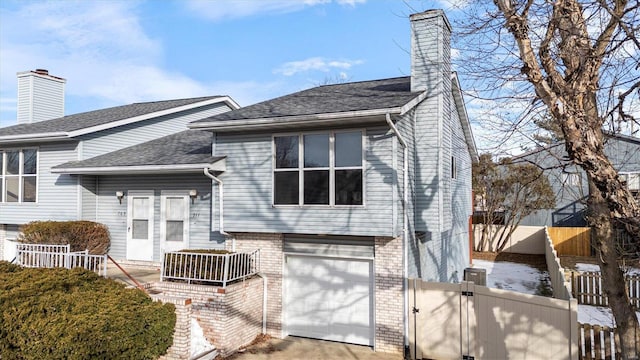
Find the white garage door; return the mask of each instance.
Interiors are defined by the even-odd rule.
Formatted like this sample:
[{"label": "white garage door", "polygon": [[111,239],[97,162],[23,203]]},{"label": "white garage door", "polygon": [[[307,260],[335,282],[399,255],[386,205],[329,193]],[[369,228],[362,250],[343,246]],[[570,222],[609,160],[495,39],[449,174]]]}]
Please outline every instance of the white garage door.
[{"label": "white garage door", "polygon": [[285,261],[283,308],[285,331],[291,335],[373,346],[373,262],[369,260],[287,255]]}]

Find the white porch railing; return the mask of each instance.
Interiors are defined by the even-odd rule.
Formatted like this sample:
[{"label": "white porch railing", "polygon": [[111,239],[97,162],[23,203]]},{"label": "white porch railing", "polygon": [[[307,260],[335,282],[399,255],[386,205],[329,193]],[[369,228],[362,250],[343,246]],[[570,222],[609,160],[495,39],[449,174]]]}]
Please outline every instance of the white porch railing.
[{"label": "white porch railing", "polygon": [[18,244],[16,251],[16,264],[26,267],[46,268],[61,267],[69,269],[80,267],[97,273],[102,276],[106,276],[107,272],[107,255],[95,255],[89,254],[87,250],[76,252],[70,252],[70,245],[22,244]]},{"label": "white porch railing", "polygon": [[188,283],[197,282],[221,284],[223,288],[230,282],[257,274],[260,270],[260,254],[259,249],[249,253],[238,253],[220,254],[189,252],[165,252],[162,260],[161,277],[161,281],[170,280],[180,280]]}]

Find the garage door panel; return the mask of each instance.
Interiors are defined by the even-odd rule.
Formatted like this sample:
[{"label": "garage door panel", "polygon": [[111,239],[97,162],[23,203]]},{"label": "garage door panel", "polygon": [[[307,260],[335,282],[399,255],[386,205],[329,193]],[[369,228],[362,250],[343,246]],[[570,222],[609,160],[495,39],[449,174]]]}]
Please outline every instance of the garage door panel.
[{"label": "garage door panel", "polygon": [[285,273],[284,319],[287,332],[291,335],[301,336],[367,345],[373,345],[373,323],[371,314],[372,302],[372,262],[367,260],[325,258],[287,255]]}]

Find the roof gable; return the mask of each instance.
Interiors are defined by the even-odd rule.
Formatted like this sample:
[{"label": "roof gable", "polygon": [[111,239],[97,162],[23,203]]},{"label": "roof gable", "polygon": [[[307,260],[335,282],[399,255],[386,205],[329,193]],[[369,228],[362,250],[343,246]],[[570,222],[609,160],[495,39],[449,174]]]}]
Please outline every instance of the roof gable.
[{"label": "roof gable", "polygon": [[398,109],[420,95],[420,92],[410,92],[410,77],[396,78],[320,86],[287,95],[193,122],[189,127],[194,128],[214,128],[219,124],[235,121],[240,122],[249,120],[293,118],[297,120],[312,119],[317,119],[319,115],[344,113],[346,114],[363,113],[367,114],[374,110]]},{"label": "roof gable", "polygon": [[65,139],[152,118],[220,102],[224,102],[233,109],[239,108],[237,104],[227,96],[211,96],[206,97],[139,103],[131,104],[70,115],[59,118],[28,124],[20,124],[0,129],[0,142],[32,140],[47,138],[56,138]]},{"label": "roof gable", "polygon": [[201,170],[205,167],[224,158],[212,156],[212,133],[204,131],[192,130],[187,130],[181,132],[88,159],[79,161],[72,161],[53,167],[51,172],[58,173],[83,174],[118,172],[123,173],[133,173],[137,172],[158,173],[169,171],[184,171],[197,169]]}]

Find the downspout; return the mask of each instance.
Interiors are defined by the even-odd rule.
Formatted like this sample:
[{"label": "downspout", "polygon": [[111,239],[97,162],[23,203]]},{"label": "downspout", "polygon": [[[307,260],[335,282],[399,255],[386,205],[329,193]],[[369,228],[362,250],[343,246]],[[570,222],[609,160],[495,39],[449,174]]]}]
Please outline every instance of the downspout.
[{"label": "downspout", "polygon": [[408,189],[409,185],[408,172],[408,148],[405,141],[392,121],[389,113],[386,113],[386,119],[387,123],[393,132],[403,148],[403,210],[403,281],[404,289],[403,294],[404,310],[403,314],[404,326],[404,344],[406,349],[409,345],[408,333],[409,317],[409,311],[408,274],[408,257],[409,225],[408,213],[407,208],[409,192]]},{"label": "downspout", "polygon": [[262,334],[266,334],[267,318],[267,282],[268,280],[265,274],[261,272],[258,272],[257,275],[263,279],[263,307],[262,330]]},{"label": "downspout", "polygon": [[[220,227],[219,232],[223,235],[232,238],[232,250],[234,253],[236,249],[235,238],[228,233],[224,231],[224,224],[223,220],[224,216],[223,209],[223,181],[218,178],[211,173],[212,169],[208,167],[203,169],[204,175],[210,178],[218,183],[219,195],[219,221]],[[212,206],[213,208],[213,203]]]}]

